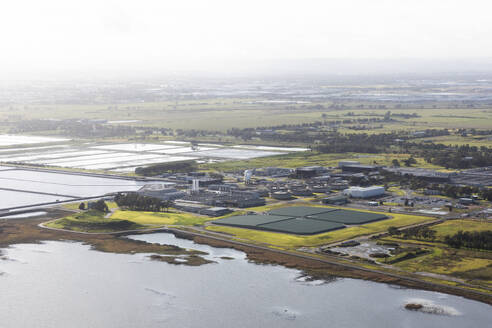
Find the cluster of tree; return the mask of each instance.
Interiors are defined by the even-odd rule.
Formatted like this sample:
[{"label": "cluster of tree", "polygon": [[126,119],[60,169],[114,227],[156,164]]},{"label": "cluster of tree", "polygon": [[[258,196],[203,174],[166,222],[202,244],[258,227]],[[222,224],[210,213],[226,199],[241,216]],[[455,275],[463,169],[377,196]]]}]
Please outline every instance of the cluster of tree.
[{"label": "cluster of tree", "polygon": [[372,126],[368,125],[362,125],[346,126],[347,129],[359,131],[362,130],[369,130],[382,129],[384,126],[381,124],[379,125]]},{"label": "cluster of tree", "polygon": [[145,167],[139,167],[135,169],[135,173],[139,175],[148,176],[154,176],[166,173],[177,173],[190,172],[196,170],[197,164],[193,161],[182,161],[178,162],[175,162],[156,164]]},{"label": "cluster of tree", "polygon": [[399,182],[400,186],[409,188],[415,190],[427,188],[427,189],[439,191],[441,195],[447,196],[452,198],[465,197],[469,197],[475,194],[485,200],[492,201],[492,189],[486,187],[453,185],[445,183],[441,184],[428,181],[424,178],[407,174],[401,175],[386,171],[382,171],[381,173],[383,177],[382,183]]},{"label": "cluster of tree", "polygon": [[222,133],[218,131],[199,130],[193,129],[186,130],[182,129],[179,129],[175,130],[175,135],[178,136],[182,136],[190,138],[202,137],[209,136],[218,136],[222,135]]},{"label": "cluster of tree", "polygon": [[492,231],[488,230],[489,231],[471,232],[467,232],[459,231],[455,234],[450,236],[445,236],[445,243],[451,247],[456,248],[469,248],[485,250],[492,250]]},{"label": "cluster of tree", "polygon": [[415,112],[410,114],[404,113],[391,113],[391,116],[394,116],[403,118],[407,119],[411,118],[415,118],[422,117]]},{"label": "cluster of tree", "polygon": [[115,196],[115,201],[119,207],[124,207],[128,208],[132,210],[144,211],[159,212],[164,208],[167,210],[174,205],[173,201],[167,200],[162,200],[158,198],[152,197],[147,196],[136,193],[120,193]]},{"label": "cluster of tree", "polygon": [[[12,133],[22,133],[40,131],[56,131],[60,134],[75,137],[110,137],[131,136],[136,134],[136,128],[134,127],[121,125],[108,125],[86,120],[63,120],[59,121],[53,120],[24,120],[17,123],[10,131]],[[150,134],[151,132],[151,128],[147,128]]]},{"label": "cluster of tree", "polygon": [[411,156],[407,159],[403,160],[404,165],[407,167],[411,167],[412,165],[417,164],[417,162],[413,156]]},{"label": "cluster of tree", "polygon": [[[414,138],[442,136],[451,134],[448,129],[430,129],[424,130],[422,135],[414,135],[403,132],[396,132],[373,134],[362,133],[342,134],[333,129],[330,130],[322,127],[328,127],[339,124],[352,123],[360,123],[384,121],[391,117],[391,112],[387,112],[384,118],[361,118],[336,121],[304,123],[295,125],[282,125],[269,127],[240,129],[236,128],[228,130],[227,134],[247,141],[254,137],[267,141],[311,144],[313,149],[322,153],[335,153],[358,152],[369,153],[394,152],[410,154],[412,156],[404,163],[407,167],[415,164],[414,157],[423,157],[427,162],[448,168],[455,168],[460,169],[490,165],[492,161],[492,148],[484,146],[480,147],[465,145],[447,145],[430,142],[412,142]],[[275,133],[279,130],[283,130],[283,133]]]},{"label": "cluster of tree", "polygon": [[402,231],[395,227],[389,227],[387,232],[391,235],[400,235],[404,238],[406,239],[413,238],[411,239],[431,240],[435,240],[436,236],[436,231],[429,228],[429,227],[425,226],[423,227],[414,227],[406,229]]},{"label": "cluster of tree", "polygon": [[450,133],[448,129],[425,129],[427,130],[422,130],[423,134],[415,134],[411,136],[414,138],[430,137],[443,136],[450,135]]},{"label": "cluster of tree", "polygon": [[330,136],[330,137],[327,141],[316,146],[315,149],[322,153],[340,153],[351,152],[374,153],[385,152],[387,148],[395,143],[395,139],[401,138],[401,135],[394,133],[368,134],[364,133],[348,134],[341,134],[337,133]]},{"label": "cluster of tree", "polygon": [[492,130],[477,130],[473,128],[471,129],[460,128],[462,129],[458,129],[458,133],[462,135],[464,134],[479,135],[481,136],[492,135]]},{"label": "cluster of tree", "polygon": [[448,146],[439,144],[427,143],[425,144],[420,144],[420,154],[427,162],[449,168],[457,168],[462,169],[480,166],[488,166],[492,161],[492,148],[483,146],[479,147],[466,145],[460,145]]},{"label": "cluster of tree", "polygon": [[[95,210],[97,210],[103,212],[109,212],[109,209],[107,205],[103,199],[99,199],[99,200],[91,204],[91,208]],[[80,209],[80,206],[79,207]]]}]

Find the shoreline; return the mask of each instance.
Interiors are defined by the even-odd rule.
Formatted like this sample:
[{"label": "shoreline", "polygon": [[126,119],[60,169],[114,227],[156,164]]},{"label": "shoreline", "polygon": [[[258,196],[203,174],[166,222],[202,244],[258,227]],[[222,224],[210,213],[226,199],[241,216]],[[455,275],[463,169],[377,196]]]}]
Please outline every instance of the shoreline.
[{"label": "shoreline", "polygon": [[0,221],[0,247],[3,248],[11,245],[25,243],[38,243],[49,240],[60,241],[76,241],[90,245],[93,249],[104,252],[133,254],[138,253],[151,253],[169,256],[185,255],[196,258],[204,252],[187,250],[171,245],[152,244],[127,238],[125,236],[133,234],[146,234],[163,232],[172,233],[177,237],[192,240],[199,244],[204,244],[214,247],[232,248],[244,252],[248,260],[260,264],[274,264],[296,269],[316,279],[332,279],[336,277],[360,279],[418,289],[438,292],[460,296],[492,305],[492,292],[490,294],[469,288],[454,286],[368,268],[352,263],[344,262],[338,259],[326,257],[322,258],[308,253],[297,253],[256,245],[174,228],[161,228],[120,232],[94,233],[87,233],[57,229],[45,228],[41,224],[49,219],[55,219],[66,215],[67,211],[57,209],[50,210],[46,217],[38,218],[31,218]]},{"label": "shoreline", "polygon": [[240,242],[220,240],[215,237],[197,234],[180,230],[174,229],[168,232],[175,234],[176,237],[189,239],[200,244],[204,244],[215,247],[221,247],[232,248],[244,252],[247,256],[248,260],[260,264],[275,264],[299,270],[316,279],[329,279],[335,277],[369,280],[374,282],[390,284],[409,288],[439,292],[459,296],[492,305],[492,293],[489,294],[461,287],[446,285],[414,278],[366,268],[360,266],[343,263],[333,260],[333,261],[312,256],[277,250],[255,245],[247,245]]}]

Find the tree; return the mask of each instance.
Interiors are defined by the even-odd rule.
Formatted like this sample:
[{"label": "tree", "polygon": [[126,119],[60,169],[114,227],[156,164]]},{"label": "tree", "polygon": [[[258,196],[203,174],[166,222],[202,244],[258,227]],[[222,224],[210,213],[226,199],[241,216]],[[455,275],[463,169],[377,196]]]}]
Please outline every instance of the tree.
[{"label": "tree", "polygon": [[399,163],[398,159],[393,159],[392,161],[392,165],[395,167],[400,167],[400,163]]},{"label": "tree", "polygon": [[94,203],[93,208],[96,210],[103,212],[108,212],[109,210],[107,205],[103,199],[99,199],[98,201]]},{"label": "tree", "polygon": [[166,212],[168,212],[169,208],[169,207],[173,207],[174,205],[174,201],[170,200],[167,200],[163,202],[162,205],[165,209],[166,207]]},{"label": "tree", "polygon": [[388,233],[391,235],[399,235],[401,233],[399,229],[397,227],[391,226],[388,229]]},{"label": "tree", "polygon": [[86,207],[84,202],[82,202],[80,203],[78,208],[81,210],[85,210]]},{"label": "tree", "polygon": [[403,161],[405,165],[405,166],[410,167],[414,164],[418,163],[417,162],[412,156],[411,157]]}]

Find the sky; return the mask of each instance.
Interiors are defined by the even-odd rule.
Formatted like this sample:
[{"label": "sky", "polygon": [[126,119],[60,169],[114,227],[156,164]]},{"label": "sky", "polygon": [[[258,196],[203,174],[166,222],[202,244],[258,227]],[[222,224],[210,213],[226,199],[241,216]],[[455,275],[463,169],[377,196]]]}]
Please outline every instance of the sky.
[{"label": "sky", "polygon": [[0,2],[0,73],[7,74],[54,71],[95,70],[197,70],[201,69],[222,70],[261,64],[298,62],[302,60],[358,60],[362,62],[408,59],[443,61],[492,59],[492,0],[346,0],[340,1],[318,0],[173,0],[76,0],[8,0]]}]

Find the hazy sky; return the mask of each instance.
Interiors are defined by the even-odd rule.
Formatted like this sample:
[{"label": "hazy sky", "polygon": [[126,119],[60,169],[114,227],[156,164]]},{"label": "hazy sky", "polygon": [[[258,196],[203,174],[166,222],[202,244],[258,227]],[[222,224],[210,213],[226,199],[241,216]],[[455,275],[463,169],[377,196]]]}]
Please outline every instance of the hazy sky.
[{"label": "hazy sky", "polygon": [[0,72],[88,69],[193,69],[201,67],[220,67],[224,62],[237,64],[246,61],[312,58],[492,58],[492,0],[301,0],[297,1],[281,0],[173,0],[118,0],[114,1],[96,0],[5,0],[0,2]]}]

